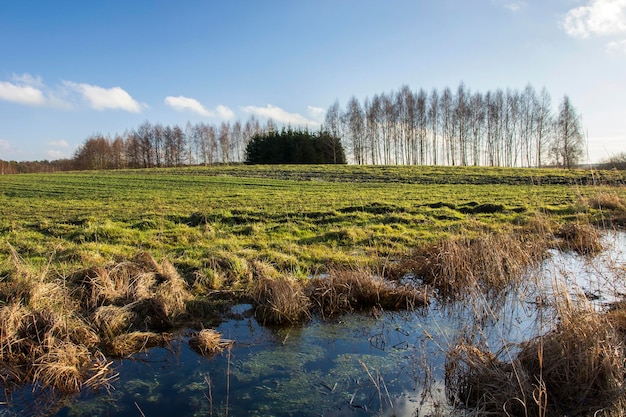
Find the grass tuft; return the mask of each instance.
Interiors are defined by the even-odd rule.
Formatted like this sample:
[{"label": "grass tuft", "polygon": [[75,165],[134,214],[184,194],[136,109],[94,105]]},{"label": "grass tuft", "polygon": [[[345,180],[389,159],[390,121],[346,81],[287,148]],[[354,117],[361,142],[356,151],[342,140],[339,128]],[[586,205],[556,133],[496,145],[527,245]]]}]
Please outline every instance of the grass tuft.
[{"label": "grass tuft", "polygon": [[311,300],[324,316],[334,316],[360,309],[374,307],[393,310],[402,309],[411,309],[428,304],[428,297],[424,291],[410,285],[401,285],[394,281],[386,280],[366,271],[334,270],[326,277],[316,277],[310,281],[308,291]]},{"label": "grass tuft", "polygon": [[582,255],[593,255],[597,254],[603,250],[603,246],[601,242],[601,236],[598,230],[589,224],[581,222],[575,222],[563,226],[557,235],[561,240],[561,247],[562,249],[574,251]]},{"label": "grass tuft", "polygon": [[125,333],[117,336],[111,340],[106,350],[109,355],[116,357],[125,357],[138,352],[144,351],[150,348],[158,346],[162,346],[169,342],[171,338],[169,335],[161,333],[134,331],[135,332]]},{"label": "grass tuft", "polygon": [[129,329],[135,315],[127,305],[122,307],[113,305],[100,306],[94,313],[92,317],[92,321],[94,325],[105,337],[110,339],[120,334]]},{"label": "grass tuft", "polygon": [[204,329],[196,333],[190,338],[189,343],[190,347],[195,351],[204,356],[209,356],[221,352],[233,343],[230,341],[221,339],[221,335],[217,331],[210,329]]},{"label": "grass tuft", "polygon": [[419,251],[415,260],[416,268],[416,274],[428,285],[434,287],[442,298],[451,299],[461,298],[469,293],[474,289],[480,289],[485,292],[500,291],[508,285],[519,281],[528,267],[533,265],[544,259],[548,243],[542,235],[503,234],[481,233],[476,238],[461,237],[445,240],[435,246]]},{"label": "grass tuft", "polygon": [[290,324],[297,323],[310,317],[309,310],[310,302],[299,282],[291,278],[286,277],[276,279],[266,277],[257,279],[248,293],[256,306],[255,313],[258,320],[264,324]]},{"label": "grass tuft", "polygon": [[623,415],[626,392],[624,377],[626,373],[625,334],[626,311],[603,314],[590,309],[571,308],[561,308],[561,321],[555,329],[522,344],[516,356],[510,361],[499,361],[496,355],[465,342],[461,342],[448,352],[446,363],[446,387],[449,397],[458,403],[487,414],[502,415],[522,415],[533,417],[572,415],[593,415],[599,410],[604,410],[605,415]]}]

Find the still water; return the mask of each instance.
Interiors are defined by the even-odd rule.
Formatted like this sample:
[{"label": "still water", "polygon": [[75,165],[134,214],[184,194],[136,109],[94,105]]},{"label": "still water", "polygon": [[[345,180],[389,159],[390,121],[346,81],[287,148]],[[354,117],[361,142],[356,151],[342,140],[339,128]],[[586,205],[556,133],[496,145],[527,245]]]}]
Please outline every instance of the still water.
[{"label": "still water", "polygon": [[120,374],[110,392],[86,393],[54,403],[51,398],[37,397],[28,389],[14,395],[12,406],[0,405],[0,416],[41,415],[65,417],[76,416],[344,416],[422,416],[455,414],[445,392],[445,352],[461,340],[469,340],[499,354],[504,361],[516,354],[516,344],[548,330],[555,320],[550,301],[564,292],[577,301],[592,300],[597,308],[621,298],[626,292],[624,284],[626,234],[614,233],[605,236],[606,252],[593,259],[555,251],[537,270],[529,271],[524,283],[495,296],[476,295],[444,306],[433,301],[427,309],[408,312],[389,312],[369,311],[347,315],[331,321],[313,320],[299,327],[273,328],[260,326],[255,319],[251,305],[233,306],[229,319],[216,328],[224,338],[236,341],[231,348],[210,358],[198,355],[187,345],[191,331],[181,331],[170,347],[154,349],[117,362],[116,369]]}]

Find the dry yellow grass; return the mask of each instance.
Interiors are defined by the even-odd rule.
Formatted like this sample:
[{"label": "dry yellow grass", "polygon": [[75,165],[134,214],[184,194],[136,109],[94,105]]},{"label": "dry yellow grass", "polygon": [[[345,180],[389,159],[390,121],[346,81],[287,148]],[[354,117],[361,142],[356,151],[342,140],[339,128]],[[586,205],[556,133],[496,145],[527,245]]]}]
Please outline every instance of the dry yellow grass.
[{"label": "dry yellow grass", "polygon": [[127,305],[122,307],[111,305],[98,307],[92,316],[92,321],[95,327],[107,338],[112,338],[120,334],[129,329],[135,315]]},{"label": "dry yellow grass", "polygon": [[496,355],[465,342],[459,343],[448,352],[446,364],[446,386],[449,396],[465,406],[472,407],[477,414],[484,413],[503,416],[554,417],[566,415],[593,415],[600,410],[606,415],[623,415],[626,398],[626,388],[624,380],[626,373],[625,334],[626,312],[604,314],[588,309],[573,308],[561,303],[561,321],[555,329],[521,345],[518,355],[508,361],[500,361]]},{"label": "dry yellow grass", "polygon": [[107,347],[107,353],[113,356],[120,357],[128,356],[134,353],[140,352],[156,346],[161,346],[167,343],[171,339],[171,335],[160,333],[134,331],[136,332],[125,333],[113,338],[109,343]]},{"label": "dry yellow grass", "polygon": [[107,385],[114,374],[101,351],[105,351],[114,356],[126,356],[138,351],[169,342],[170,336],[141,330],[150,330],[151,324],[158,328],[173,326],[174,320],[186,311],[186,301],[191,298],[184,280],[169,262],[157,263],[150,255],[143,253],[134,260],[80,271],[72,275],[67,281],[55,277],[49,278],[46,271],[36,271],[25,267],[17,254],[13,257],[11,274],[0,281],[0,295],[4,304],[0,307],[0,360],[3,364],[2,381],[18,384],[33,383],[40,388],[75,393],[85,386]]},{"label": "dry yellow grass", "polygon": [[41,384],[43,388],[51,387],[65,393],[71,393],[80,391],[83,383],[91,356],[89,351],[86,347],[67,342],[57,344],[44,354],[38,357],[34,365],[34,373],[33,378],[35,382]]},{"label": "dry yellow grass", "polygon": [[439,296],[445,299],[456,299],[472,293],[477,290],[487,293],[504,289],[508,285],[518,282],[529,267],[537,264],[545,257],[548,241],[541,235],[517,233],[499,234],[483,233],[474,238],[461,237],[444,241],[433,247],[420,251],[414,261],[416,274],[423,279],[424,283],[435,288]]},{"label": "dry yellow grass", "polygon": [[189,340],[190,347],[201,355],[207,356],[222,352],[224,349],[229,347],[232,343],[231,341],[226,341],[221,339],[221,335],[217,331],[210,329],[204,329],[199,332],[195,333]]},{"label": "dry yellow grass", "polygon": [[255,314],[258,320],[265,324],[293,324],[309,317],[309,312],[310,302],[303,289],[300,283],[293,279],[285,277],[281,279],[261,278],[256,281],[249,293],[256,307]]},{"label": "dry yellow grass", "polygon": [[557,236],[562,240],[561,244],[561,248],[567,250],[571,250],[583,255],[593,255],[597,254],[603,250],[600,232],[590,224],[583,222],[577,222],[573,223],[570,223],[561,228]]},{"label": "dry yellow grass", "polygon": [[310,298],[315,306],[326,316],[333,316],[360,309],[371,307],[376,307],[393,310],[402,309],[411,309],[428,304],[428,296],[425,291],[409,285],[401,285],[394,281],[390,281],[366,271],[334,270],[328,276],[315,278],[310,281],[308,290]]}]

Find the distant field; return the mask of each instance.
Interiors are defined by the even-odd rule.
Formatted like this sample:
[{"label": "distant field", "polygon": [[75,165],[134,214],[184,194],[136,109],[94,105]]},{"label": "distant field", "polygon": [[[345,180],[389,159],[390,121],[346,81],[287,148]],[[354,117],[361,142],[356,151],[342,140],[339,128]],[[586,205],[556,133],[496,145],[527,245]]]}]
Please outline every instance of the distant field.
[{"label": "distant field", "polygon": [[334,265],[369,266],[409,254],[413,248],[430,244],[454,235],[512,228],[523,225],[541,212],[560,223],[584,218],[601,222],[605,212],[586,203],[586,199],[605,193],[626,196],[624,174],[616,171],[581,171],[453,167],[267,166],[225,166],[170,169],[0,176],[0,257],[7,258],[11,245],[27,262],[44,265],[49,262],[59,274],[134,256],[141,249],[158,257],[166,257],[182,272],[190,273],[199,270],[210,275],[234,276],[249,262],[260,260],[282,272],[298,276],[314,274]]}]

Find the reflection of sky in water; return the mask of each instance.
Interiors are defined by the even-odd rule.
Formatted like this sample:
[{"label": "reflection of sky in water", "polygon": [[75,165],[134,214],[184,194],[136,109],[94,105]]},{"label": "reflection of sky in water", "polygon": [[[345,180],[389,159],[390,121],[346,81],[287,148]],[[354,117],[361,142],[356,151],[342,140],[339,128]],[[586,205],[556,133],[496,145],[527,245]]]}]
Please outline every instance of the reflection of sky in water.
[{"label": "reflection of sky in water", "polygon": [[[497,353],[502,360],[508,360],[516,354],[516,344],[547,330],[548,324],[555,322],[549,305],[564,282],[570,293],[579,297],[583,293],[598,295],[600,303],[605,303],[624,293],[624,253],[626,234],[611,234],[609,253],[590,261],[572,254],[554,252],[538,271],[530,271],[523,284],[496,297],[475,296],[444,307],[433,302],[426,311],[348,315],[326,323],[315,319],[305,326],[273,329],[259,326],[252,316],[249,305],[235,306],[232,313],[237,318],[225,322],[217,328],[224,338],[237,341],[231,351],[206,359],[189,349],[183,332],[169,349],[158,348],[117,363],[120,376],[111,394],[83,394],[53,416],[103,415],[110,416],[220,416],[369,416],[373,415],[424,416],[443,410],[447,415],[444,381],[445,352],[464,338]],[[13,415],[0,404],[0,416]],[[538,292],[536,281],[547,287]],[[20,396],[25,401],[31,401],[26,392]],[[622,275],[616,284],[615,269]],[[548,308],[537,309],[540,304]]]}]

